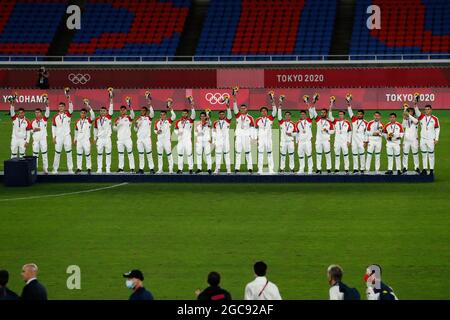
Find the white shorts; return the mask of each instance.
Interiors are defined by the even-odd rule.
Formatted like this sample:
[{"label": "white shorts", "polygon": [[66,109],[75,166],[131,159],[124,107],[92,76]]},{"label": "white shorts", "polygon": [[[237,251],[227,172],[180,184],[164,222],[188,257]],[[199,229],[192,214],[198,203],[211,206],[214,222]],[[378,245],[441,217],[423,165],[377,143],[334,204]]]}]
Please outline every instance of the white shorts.
[{"label": "white shorts", "polygon": [[112,145],[111,138],[98,138],[96,143],[97,149],[97,153],[100,154],[102,154],[104,150],[105,152],[106,153],[111,153],[112,147]]},{"label": "white shorts", "polygon": [[119,141],[117,141],[117,145],[118,151],[119,153],[123,153],[125,150],[126,149],[128,153],[132,152],[132,150],[133,144],[131,139],[127,139],[129,140]]},{"label": "white shorts", "polygon": [[316,141],[315,145],[316,151],[316,153],[329,153],[330,151],[330,141],[328,140],[318,140],[320,141]]},{"label": "white shorts", "polygon": [[11,153],[13,154],[17,154],[18,157],[18,154],[16,153],[24,154],[26,150],[25,146],[26,142],[26,140],[22,139],[14,139],[14,137],[11,141]]},{"label": "white shorts", "polygon": [[420,142],[420,148],[422,152],[434,152],[435,147],[434,140],[430,139],[421,139]]},{"label": "white shorts", "polygon": [[229,153],[230,151],[230,143],[229,139],[228,139],[220,138],[222,139],[217,139],[215,142],[215,152],[218,153]]},{"label": "white shorts", "polygon": [[63,147],[66,152],[69,151],[71,151],[72,142],[70,134],[62,137],[56,136],[55,151],[59,153],[62,151]]},{"label": "white shorts", "polygon": [[46,139],[43,139],[39,140],[33,140],[32,149],[33,149],[33,153],[37,153],[41,152],[42,153],[46,153],[48,149],[47,141]]},{"label": "white shorts", "polygon": [[310,140],[308,141],[299,141],[298,144],[298,153],[299,157],[310,156],[311,156],[312,152],[312,144]]},{"label": "white shorts", "polygon": [[152,151],[152,145],[150,137],[149,139],[142,140],[140,139],[137,140],[137,148],[139,153],[143,153],[144,152],[148,153]]},{"label": "white shorts", "polygon": [[162,155],[164,151],[166,154],[170,154],[172,153],[172,149],[171,142],[169,139],[165,140],[159,140],[159,138],[156,144],[157,144],[157,153],[160,155]]},{"label": "white shorts", "polygon": [[244,136],[236,136],[235,145],[235,152],[239,153],[244,152],[248,153],[249,152],[251,151],[251,141],[250,136],[246,135],[242,135]]},{"label": "white shorts", "polygon": [[80,155],[84,153],[86,155],[90,155],[91,144],[89,139],[86,140],[77,140],[76,146],[77,154]]},{"label": "white shorts", "polygon": [[286,155],[286,153],[290,154],[294,153],[295,147],[294,141],[281,141],[280,147],[280,151],[281,155]]}]

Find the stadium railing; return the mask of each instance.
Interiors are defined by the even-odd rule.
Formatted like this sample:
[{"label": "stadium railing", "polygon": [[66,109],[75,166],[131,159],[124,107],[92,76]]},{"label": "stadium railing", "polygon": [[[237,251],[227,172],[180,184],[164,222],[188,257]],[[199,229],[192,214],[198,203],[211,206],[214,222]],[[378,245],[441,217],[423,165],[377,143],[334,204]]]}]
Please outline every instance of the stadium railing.
[{"label": "stadium railing", "polygon": [[353,55],[238,55],[204,56],[129,56],[84,56],[42,56],[20,55],[0,55],[0,64],[31,64],[38,64],[42,63],[49,64],[113,64],[117,63],[122,64],[178,64],[213,64],[217,63],[226,64],[247,64],[258,63],[295,64],[319,62],[325,64],[365,62],[370,63],[378,62],[407,63],[420,61],[446,63],[450,62],[450,53],[428,53],[424,54],[375,54]]}]

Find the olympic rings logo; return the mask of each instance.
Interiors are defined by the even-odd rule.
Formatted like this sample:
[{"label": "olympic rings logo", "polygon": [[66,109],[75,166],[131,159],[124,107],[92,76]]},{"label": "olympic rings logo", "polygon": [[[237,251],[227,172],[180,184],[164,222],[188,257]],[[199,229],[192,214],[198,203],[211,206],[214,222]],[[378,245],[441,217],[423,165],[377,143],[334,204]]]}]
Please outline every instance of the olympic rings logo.
[{"label": "olympic rings logo", "polygon": [[208,92],[210,93],[205,94],[205,99],[211,104],[220,104],[222,105],[226,103],[225,98],[227,95],[226,93],[222,94],[223,93],[214,93]]},{"label": "olympic rings logo", "polygon": [[76,74],[72,73],[68,75],[68,80],[72,82],[74,84],[81,84],[83,85],[90,81],[91,77],[89,74]]}]

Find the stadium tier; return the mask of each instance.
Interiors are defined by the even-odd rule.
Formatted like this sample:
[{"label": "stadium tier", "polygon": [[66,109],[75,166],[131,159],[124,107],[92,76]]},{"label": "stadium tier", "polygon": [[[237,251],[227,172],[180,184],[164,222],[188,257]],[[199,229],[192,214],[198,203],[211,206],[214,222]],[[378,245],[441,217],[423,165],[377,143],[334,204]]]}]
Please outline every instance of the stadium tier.
[{"label": "stadium tier", "polygon": [[0,17],[0,55],[46,55],[49,47],[56,33],[62,18],[64,17],[66,9],[66,1],[48,0],[44,2],[40,2],[31,0],[7,0],[1,2]]},{"label": "stadium tier", "polygon": [[[392,59],[394,54],[409,54],[416,59],[415,54],[434,53],[438,56],[450,52],[450,27],[448,23],[450,16],[450,2],[445,0],[399,0],[395,1],[385,0],[359,0],[357,4],[350,51],[351,55],[368,55],[374,54],[385,55],[380,58]],[[366,10],[369,5],[378,5],[381,10],[381,29],[369,30],[365,23],[368,16]],[[362,56],[361,59],[366,59],[366,56]]]},{"label": "stadium tier", "polygon": [[[288,55],[328,55],[329,53],[336,9],[336,0],[319,1],[311,0],[285,1],[271,0],[258,1],[254,0],[234,0],[228,1],[212,0],[210,4],[196,52],[196,56],[259,55],[286,55],[285,59],[289,59]],[[254,57],[259,60],[262,57]]]},{"label": "stadium tier", "polygon": [[190,0],[166,1],[107,0],[89,0],[85,8],[82,29],[76,32],[75,36],[68,50],[68,55],[80,55],[134,56],[171,56],[175,54],[189,9]]}]

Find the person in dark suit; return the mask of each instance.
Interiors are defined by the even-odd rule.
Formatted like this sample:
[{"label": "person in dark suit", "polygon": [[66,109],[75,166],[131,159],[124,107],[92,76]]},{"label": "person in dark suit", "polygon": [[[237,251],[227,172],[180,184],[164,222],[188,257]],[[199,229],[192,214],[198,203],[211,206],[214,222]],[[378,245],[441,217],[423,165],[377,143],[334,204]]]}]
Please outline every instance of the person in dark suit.
[{"label": "person in dark suit", "polygon": [[17,300],[19,299],[18,295],[14,292],[12,291],[6,286],[9,280],[9,274],[7,270],[0,270],[0,300]]},{"label": "person in dark suit", "polygon": [[200,300],[214,301],[221,300],[232,300],[230,293],[224,289],[219,286],[220,282],[220,274],[216,272],[210,272],[208,275],[207,281],[210,286],[201,292],[198,288],[196,291],[197,299]]},{"label": "person in dark suit", "polygon": [[37,278],[38,268],[36,264],[32,263],[31,264],[27,264],[23,266],[21,275],[26,284],[23,289],[21,296],[21,300],[47,300],[47,293],[46,289],[42,284],[38,282]]},{"label": "person in dark suit", "polygon": [[137,269],[135,269],[123,274],[123,277],[126,278],[126,287],[133,290],[133,293],[130,295],[129,300],[154,300],[152,293],[145,288],[143,284],[144,276],[142,272]]}]

